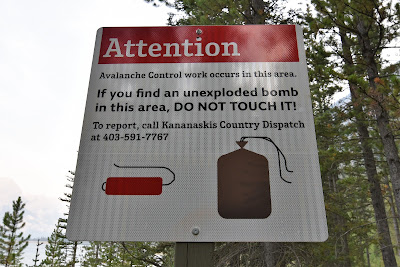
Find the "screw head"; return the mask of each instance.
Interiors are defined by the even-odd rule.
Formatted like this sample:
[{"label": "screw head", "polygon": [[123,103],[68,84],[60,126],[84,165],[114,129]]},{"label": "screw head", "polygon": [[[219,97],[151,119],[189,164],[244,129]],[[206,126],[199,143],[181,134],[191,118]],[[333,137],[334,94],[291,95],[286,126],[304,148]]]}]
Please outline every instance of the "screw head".
[{"label": "screw head", "polygon": [[197,29],[196,32],[196,34],[200,35],[201,33],[202,35],[202,30],[201,29]]},{"label": "screw head", "polygon": [[194,235],[198,235],[200,231],[199,228],[196,227],[192,229],[192,234]]}]

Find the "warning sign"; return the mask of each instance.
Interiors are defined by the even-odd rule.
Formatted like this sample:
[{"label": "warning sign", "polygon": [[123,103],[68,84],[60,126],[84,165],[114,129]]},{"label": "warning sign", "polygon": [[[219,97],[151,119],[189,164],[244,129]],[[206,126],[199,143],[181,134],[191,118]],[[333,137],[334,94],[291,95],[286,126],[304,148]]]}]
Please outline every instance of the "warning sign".
[{"label": "warning sign", "polygon": [[67,234],[69,240],[118,241],[173,241],[177,242],[260,241],[270,242],[299,241],[323,241],[328,237],[311,103],[301,28],[293,25],[248,25],[242,26],[207,26],[102,28],[98,31],[91,74],[68,225]]}]

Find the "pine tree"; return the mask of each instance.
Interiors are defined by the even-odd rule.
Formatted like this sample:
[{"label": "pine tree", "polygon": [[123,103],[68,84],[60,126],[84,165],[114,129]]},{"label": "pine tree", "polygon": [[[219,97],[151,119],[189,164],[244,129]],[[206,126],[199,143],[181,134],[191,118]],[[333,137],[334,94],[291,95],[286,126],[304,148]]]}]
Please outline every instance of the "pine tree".
[{"label": "pine tree", "polygon": [[25,225],[23,219],[25,203],[22,202],[21,197],[18,197],[17,201],[13,201],[13,212],[6,212],[3,219],[3,225],[0,231],[0,248],[1,262],[5,267],[10,266],[18,266],[20,263],[24,249],[28,246],[28,242],[30,235],[26,237],[23,236],[23,232],[20,231]]},{"label": "pine tree", "polygon": [[179,19],[174,20],[175,14],[171,13],[169,20],[169,25],[222,25],[255,24],[265,24],[269,23],[274,24],[282,24],[291,22],[295,17],[295,13],[293,9],[285,10],[285,0],[272,0],[268,1],[258,0],[204,0],[200,1],[192,0],[144,0],[147,2],[153,3],[155,5],[162,4],[174,8],[179,12],[185,12],[185,17],[179,16]]},{"label": "pine tree", "polygon": [[[67,225],[67,221],[66,217],[68,217],[69,213],[69,207],[71,200],[72,193],[71,191],[73,186],[75,173],[73,171],[69,171],[70,175],[72,176],[67,176],[67,179],[69,183],[66,184],[66,189],[67,187],[70,192],[68,192],[64,193],[64,197],[62,198],[58,198],[62,201],[65,202],[68,210],[68,212],[64,213],[65,218],[59,218],[60,226],[62,230],[60,233],[65,240],[67,240],[66,237],[65,233]],[[78,244],[81,242],[73,241],[75,242],[67,241],[66,241],[66,245],[67,257],[69,260],[68,266],[70,267],[74,267],[77,262],[78,262],[77,258],[77,254]]]},{"label": "pine tree", "polygon": [[119,246],[117,242],[107,242],[102,246],[101,257],[101,261],[103,264],[103,266],[110,267],[114,267],[123,266],[119,253]]},{"label": "pine tree", "polygon": [[[385,266],[396,266],[396,260],[394,256],[381,186],[380,176],[378,172],[371,135],[371,126],[377,128],[381,138],[395,193],[400,191],[395,189],[400,187],[400,163],[392,129],[389,122],[389,115],[392,111],[394,106],[391,100],[392,94],[389,89],[385,91],[380,87],[384,82],[380,73],[382,60],[380,56],[383,48],[398,34],[399,21],[395,17],[390,3],[386,1],[346,1],[314,0],[315,7],[319,13],[318,16],[324,28],[319,30],[336,33],[336,35],[329,34],[324,38],[336,49],[337,55],[343,63],[339,76],[348,83],[351,94],[351,109],[357,125],[356,130],[362,150],[363,158],[371,196],[379,238],[378,238]],[[367,122],[375,120],[376,124],[372,125]]]},{"label": "pine tree", "polygon": [[81,265],[86,267],[105,266],[116,266],[120,267],[129,266],[157,266],[170,267],[174,266],[173,262],[174,254],[174,244],[169,242],[90,242],[89,245],[83,246],[84,254]]},{"label": "pine tree", "polygon": [[101,254],[103,243],[101,242],[92,241],[87,245],[83,247],[84,253],[84,255],[82,261],[82,266],[87,267],[95,267],[100,266],[101,260]]},{"label": "pine tree", "polygon": [[66,266],[66,255],[65,251],[66,243],[63,237],[62,229],[60,226],[60,222],[58,222],[50,237],[48,239],[48,243],[45,247],[45,251],[46,257],[41,263],[40,266],[53,267],[59,267]]},{"label": "pine tree", "polygon": [[[1,247],[1,243],[0,246],[0,263],[3,263],[5,260],[5,255],[4,255],[2,250]],[[5,234],[4,229],[2,225],[0,225],[0,243],[2,239],[1,239],[4,234]]]},{"label": "pine tree", "polygon": [[37,240],[36,251],[35,258],[33,259],[34,265],[34,266],[38,266],[39,258],[40,254],[39,253],[39,248],[42,244],[43,246],[43,242],[40,242],[40,239]]},{"label": "pine tree", "polygon": [[169,242],[120,242],[120,251],[122,262],[129,263],[133,264],[133,266],[156,266],[171,267],[173,266],[173,262],[174,244]]}]

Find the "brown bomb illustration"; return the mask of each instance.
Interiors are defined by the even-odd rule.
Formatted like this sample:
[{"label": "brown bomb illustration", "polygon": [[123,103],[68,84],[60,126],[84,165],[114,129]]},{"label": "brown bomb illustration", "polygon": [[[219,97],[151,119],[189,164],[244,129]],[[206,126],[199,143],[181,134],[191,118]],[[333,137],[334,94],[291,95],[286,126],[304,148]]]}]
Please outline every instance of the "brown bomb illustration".
[{"label": "brown bomb illustration", "polygon": [[218,211],[221,217],[228,219],[266,219],[271,213],[271,202],[270,183],[269,166],[268,161],[264,156],[243,148],[247,143],[246,139],[255,139],[267,141],[274,145],[278,155],[279,175],[282,181],[290,184],[291,182],[282,178],[281,156],[282,158],[286,172],[293,173],[288,169],[286,158],[284,154],[271,138],[267,137],[254,136],[242,137],[237,143],[240,147],[240,149],[222,156],[218,160],[217,166],[218,186]]},{"label": "brown bomb illustration", "polygon": [[240,149],[222,156],[218,160],[218,212],[223,218],[230,219],[258,219],[267,218],[271,212],[270,184],[268,160],[264,156],[243,148],[248,143],[245,141],[240,141],[236,143],[240,146]]}]

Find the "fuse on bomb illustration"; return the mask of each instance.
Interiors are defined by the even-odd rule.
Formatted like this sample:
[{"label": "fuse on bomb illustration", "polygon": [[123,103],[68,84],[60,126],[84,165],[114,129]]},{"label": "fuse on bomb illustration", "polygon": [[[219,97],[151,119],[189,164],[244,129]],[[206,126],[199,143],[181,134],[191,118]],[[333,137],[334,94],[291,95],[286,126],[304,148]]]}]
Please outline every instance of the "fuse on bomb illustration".
[{"label": "fuse on bomb illustration", "polygon": [[170,169],[166,167],[158,166],[123,166],[114,164],[114,166],[119,169],[124,169],[130,172],[134,173],[134,169],[151,169],[166,170],[172,174],[172,181],[164,182],[162,177],[153,177],[149,176],[143,177],[134,176],[112,177],[108,177],[106,181],[102,186],[103,191],[108,195],[160,195],[162,192],[162,187],[170,185],[175,181],[175,173]]},{"label": "fuse on bomb illustration", "polygon": [[263,219],[268,217],[271,213],[271,200],[270,185],[269,164],[267,158],[261,155],[243,148],[248,142],[244,139],[262,139],[272,143],[277,150],[279,162],[279,170],[281,179],[287,183],[292,183],[282,178],[281,162],[280,158],[283,157],[286,171],[291,172],[287,167],[286,159],[283,153],[275,143],[269,137],[243,137],[237,143],[241,148],[220,157],[217,164],[218,188],[218,211],[221,217],[228,219]]}]

